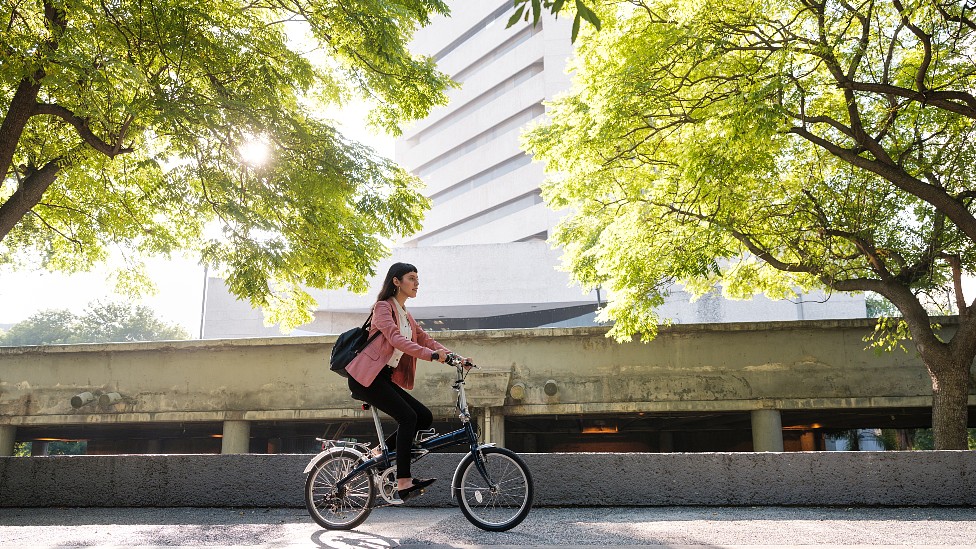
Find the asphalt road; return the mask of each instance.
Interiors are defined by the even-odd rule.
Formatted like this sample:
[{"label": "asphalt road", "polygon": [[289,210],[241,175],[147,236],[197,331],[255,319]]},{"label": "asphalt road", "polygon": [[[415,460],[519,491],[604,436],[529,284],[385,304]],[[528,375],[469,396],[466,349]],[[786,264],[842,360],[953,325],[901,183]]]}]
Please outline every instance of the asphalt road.
[{"label": "asphalt road", "polygon": [[303,509],[163,508],[0,508],[0,547],[284,547],[315,547],[381,549],[391,547],[424,547],[449,548],[528,546],[556,547],[583,546],[757,547],[790,546],[928,547],[933,546],[976,547],[976,508],[801,508],[767,507],[546,508],[534,509],[520,526],[506,533],[483,532],[466,521],[457,508],[415,508],[377,509],[360,528],[349,532],[324,531],[311,521]]}]

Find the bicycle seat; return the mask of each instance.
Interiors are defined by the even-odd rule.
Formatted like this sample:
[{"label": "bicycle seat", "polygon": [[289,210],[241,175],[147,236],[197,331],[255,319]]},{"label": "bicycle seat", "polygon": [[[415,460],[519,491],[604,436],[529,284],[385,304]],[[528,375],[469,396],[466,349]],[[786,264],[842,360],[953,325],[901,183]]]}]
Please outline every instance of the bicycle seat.
[{"label": "bicycle seat", "polygon": [[368,410],[370,406],[365,397],[355,392],[351,392],[350,395],[352,399],[362,402],[362,410]]}]

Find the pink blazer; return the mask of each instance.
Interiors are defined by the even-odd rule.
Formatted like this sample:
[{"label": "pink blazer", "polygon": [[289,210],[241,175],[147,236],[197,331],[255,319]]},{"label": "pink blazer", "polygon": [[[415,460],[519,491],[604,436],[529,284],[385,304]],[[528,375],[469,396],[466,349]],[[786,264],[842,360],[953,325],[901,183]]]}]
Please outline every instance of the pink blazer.
[{"label": "pink blazer", "polygon": [[401,334],[396,317],[394,298],[374,303],[370,329],[370,336],[377,330],[382,334],[369,343],[346,367],[347,373],[360,384],[368,387],[393,356],[395,348],[401,350],[403,354],[392,376],[392,381],[404,389],[412,389],[414,385],[417,358],[430,361],[433,351],[446,351],[446,348],[431,337],[422,329],[408,311],[407,316],[412,329],[412,339],[407,339]]}]

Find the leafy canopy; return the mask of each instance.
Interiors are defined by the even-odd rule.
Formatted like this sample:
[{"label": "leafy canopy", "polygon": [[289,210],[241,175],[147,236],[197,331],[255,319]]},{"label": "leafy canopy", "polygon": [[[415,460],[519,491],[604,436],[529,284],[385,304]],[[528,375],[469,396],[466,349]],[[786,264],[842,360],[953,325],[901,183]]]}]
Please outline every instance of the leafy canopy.
[{"label": "leafy canopy", "polygon": [[[402,122],[423,116],[443,100],[449,79],[435,69],[433,59],[412,55],[405,47],[416,29],[447,9],[441,0],[270,1],[206,0],[184,1],[0,0],[0,21],[4,21],[0,75],[0,265],[68,271],[86,270],[117,252],[128,259],[119,281],[122,290],[141,291],[149,284],[140,257],[190,250],[225,277],[232,293],[266,309],[270,320],[293,326],[308,320],[311,299],[302,287],[345,287],[361,292],[376,261],[387,253],[385,240],[416,231],[428,203],[419,192],[419,181],[369,148],[342,137],[328,116],[353,97],[372,102],[371,122],[395,134]],[[260,164],[251,152],[256,144],[267,149],[268,160]]]},{"label": "leafy canopy", "polygon": [[116,302],[99,303],[95,302],[90,304],[81,315],[76,315],[67,310],[59,309],[41,311],[14,325],[5,333],[0,333],[0,345],[7,346],[142,341],[177,340],[189,339],[189,335],[179,325],[169,324],[158,318],[150,307]]},{"label": "leafy canopy", "polygon": [[877,292],[896,305],[909,322],[915,339],[935,344],[920,297],[943,290],[956,272],[972,271],[976,265],[973,174],[976,67],[976,29],[961,2],[761,0],[649,0],[612,3],[597,11],[604,28],[598,33],[584,31],[573,65],[574,89],[550,104],[550,122],[532,128],[524,137],[524,146],[547,166],[546,201],[555,208],[574,208],[551,239],[565,250],[564,263],[586,287],[609,286],[612,298],[603,318],[616,320],[613,336],[653,338],[660,319],[655,311],[673,282],[681,283],[699,295],[719,287],[727,297],[745,298],[761,292],[773,298],[792,297],[796,288]]}]

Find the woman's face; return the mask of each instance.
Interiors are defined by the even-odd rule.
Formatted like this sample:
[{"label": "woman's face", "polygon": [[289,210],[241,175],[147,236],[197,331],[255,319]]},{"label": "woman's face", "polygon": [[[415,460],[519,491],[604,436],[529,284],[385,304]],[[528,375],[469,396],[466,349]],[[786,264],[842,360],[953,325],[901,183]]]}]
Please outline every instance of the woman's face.
[{"label": "woman's face", "polygon": [[417,272],[409,272],[399,279],[394,278],[394,284],[397,284],[399,289],[398,294],[402,293],[404,295],[408,298],[412,298],[416,297],[419,287],[419,277]]}]

